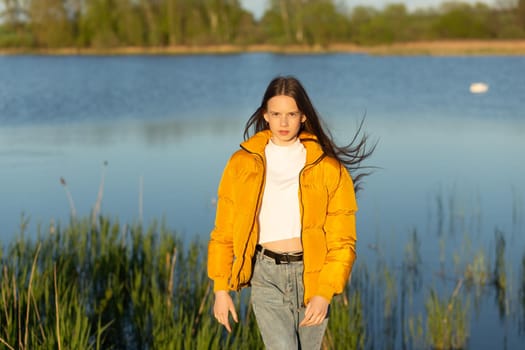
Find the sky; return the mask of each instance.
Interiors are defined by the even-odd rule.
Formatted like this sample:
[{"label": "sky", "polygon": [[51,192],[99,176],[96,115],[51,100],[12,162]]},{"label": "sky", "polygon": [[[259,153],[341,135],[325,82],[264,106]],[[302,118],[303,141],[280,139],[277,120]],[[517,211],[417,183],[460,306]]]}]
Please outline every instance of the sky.
[{"label": "sky", "polygon": [[[336,0],[336,2],[342,2],[351,7],[358,5],[368,5],[380,9],[384,7],[384,5],[392,3],[404,3],[410,11],[419,8],[436,7],[447,0]],[[240,0],[243,7],[253,13],[256,18],[260,18],[264,12],[266,4],[270,0]],[[496,0],[461,0],[461,2],[466,2],[470,3],[483,2],[490,5],[494,4]]]}]

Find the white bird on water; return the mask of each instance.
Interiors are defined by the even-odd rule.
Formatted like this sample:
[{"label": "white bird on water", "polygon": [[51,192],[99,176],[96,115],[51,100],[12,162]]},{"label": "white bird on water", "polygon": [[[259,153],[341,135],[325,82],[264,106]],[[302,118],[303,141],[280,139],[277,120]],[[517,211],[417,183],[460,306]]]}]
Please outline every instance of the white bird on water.
[{"label": "white bird on water", "polygon": [[470,92],[476,94],[486,93],[487,92],[489,88],[488,84],[481,82],[475,82],[470,85]]}]

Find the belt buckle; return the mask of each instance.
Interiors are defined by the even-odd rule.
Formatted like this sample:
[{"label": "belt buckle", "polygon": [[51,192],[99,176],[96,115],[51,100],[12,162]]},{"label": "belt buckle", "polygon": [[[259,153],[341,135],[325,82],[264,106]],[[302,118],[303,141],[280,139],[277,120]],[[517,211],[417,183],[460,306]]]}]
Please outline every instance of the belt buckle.
[{"label": "belt buckle", "polygon": [[279,254],[279,259],[276,258],[276,264],[290,264],[290,255],[286,253],[284,254]]}]

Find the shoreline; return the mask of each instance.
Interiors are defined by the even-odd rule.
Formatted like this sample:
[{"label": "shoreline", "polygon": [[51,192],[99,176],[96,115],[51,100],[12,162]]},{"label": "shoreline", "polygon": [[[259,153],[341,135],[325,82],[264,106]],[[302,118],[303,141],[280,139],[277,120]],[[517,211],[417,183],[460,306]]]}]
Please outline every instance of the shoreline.
[{"label": "shoreline", "polygon": [[265,44],[243,45],[226,44],[220,45],[182,45],[162,47],[123,47],[102,49],[88,48],[29,49],[25,48],[0,48],[0,55],[180,55],[213,54],[267,53],[282,54],[315,54],[348,53],[376,55],[427,55],[432,56],[475,55],[494,55],[525,56],[525,40],[440,40],[436,41],[404,42],[369,46],[362,46],[350,43],[337,43],[324,46],[294,45],[275,45]]}]

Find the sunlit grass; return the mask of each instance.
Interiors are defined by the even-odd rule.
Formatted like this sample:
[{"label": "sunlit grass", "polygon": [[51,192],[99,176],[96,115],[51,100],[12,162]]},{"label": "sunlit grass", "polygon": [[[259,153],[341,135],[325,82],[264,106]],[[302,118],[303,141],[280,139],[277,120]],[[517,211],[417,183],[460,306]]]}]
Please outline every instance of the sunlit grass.
[{"label": "sunlit grass", "polygon": [[[118,220],[102,216],[80,218],[72,215],[68,224],[51,222],[44,230],[41,226],[36,234],[26,232],[29,225],[28,217],[22,216],[17,239],[0,249],[0,348],[17,349],[264,349],[249,300],[249,289],[233,295],[239,315],[239,323],[234,324],[232,333],[228,334],[213,318],[211,312],[213,300],[212,285],[206,274],[206,241],[184,241],[162,223],[154,222],[145,228],[142,224],[121,224]],[[517,317],[525,320],[525,273],[521,271],[518,291],[514,296],[509,271],[505,231],[495,229],[494,244],[485,249],[476,245],[467,223],[470,219],[466,206],[459,206],[451,196],[447,203],[440,198],[436,201],[438,230],[425,235],[416,229],[410,229],[401,262],[388,262],[382,254],[381,240],[371,251],[376,257],[368,261],[358,258],[345,293],[334,297],[330,307],[329,324],[321,349],[365,349],[388,348],[425,349],[466,349],[471,335],[470,324],[475,315],[470,306],[495,301],[489,290],[496,293],[495,306],[500,310],[500,318]],[[432,265],[428,264],[429,259],[420,252],[423,240],[431,240],[436,247]],[[455,234],[464,238],[459,246]],[[518,266],[524,271],[525,262]]]},{"label": "sunlit grass", "polygon": [[459,288],[461,287],[461,280],[459,280],[455,290],[450,298],[446,299],[440,297],[432,290],[426,303],[428,339],[429,343],[433,349],[461,349],[465,348],[469,333],[467,312],[467,308],[458,295]]},{"label": "sunlit grass", "polygon": [[[73,219],[66,227],[53,226],[52,232],[39,232],[35,241],[27,240],[23,231],[17,240],[2,250],[0,290],[0,342],[9,349],[237,349],[241,348],[262,349],[263,345],[246,292],[233,294],[241,318],[230,335],[215,321],[210,312],[213,299],[212,285],[206,275],[206,244],[197,240],[187,245],[163,225],[154,223],[149,227],[120,225],[119,221],[101,217],[94,226],[90,217],[82,220]],[[330,329],[324,342],[324,349],[338,349],[337,344],[351,344],[361,348],[364,341],[363,311],[359,293],[347,293],[335,298],[331,308]],[[22,227],[27,227],[25,218]]]},{"label": "sunlit grass", "polygon": [[3,252],[0,309],[0,340],[7,348],[26,349],[71,349],[146,348],[165,349],[188,348],[185,344],[197,341],[211,344],[221,338],[217,327],[208,317],[210,290],[204,267],[205,260],[202,245],[196,241],[187,247],[162,225],[154,224],[147,229],[137,226],[121,226],[118,221],[101,218],[95,227],[87,218],[79,221],[73,220],[64,229],[54,228],[55,233],[41,233],[34,243],[25,239],[23,234]]}]

